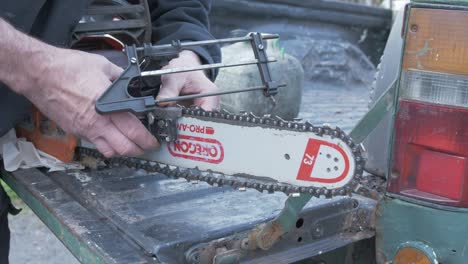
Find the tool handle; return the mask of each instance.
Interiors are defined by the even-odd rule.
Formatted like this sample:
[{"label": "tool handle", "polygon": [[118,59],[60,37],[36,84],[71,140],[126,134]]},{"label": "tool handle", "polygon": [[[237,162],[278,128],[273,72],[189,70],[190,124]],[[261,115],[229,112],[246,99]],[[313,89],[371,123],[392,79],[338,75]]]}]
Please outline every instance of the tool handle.
[{"label": "tool handle", "polygon": [[155,105],[154,99],[152,96],[138,97],[134,97],[128,93],[128,88],[133,80],[140,81],[137,79],[141,75],[138,57],[136,47],[134,46],[127,46],[126,51],[129,63],[127,68],[123,72],[120,77],[115,80],[112,84],[98,99],[95,107],[97,112],[101,114],[126,111],[138,114],[144,113],[154,109]]}]

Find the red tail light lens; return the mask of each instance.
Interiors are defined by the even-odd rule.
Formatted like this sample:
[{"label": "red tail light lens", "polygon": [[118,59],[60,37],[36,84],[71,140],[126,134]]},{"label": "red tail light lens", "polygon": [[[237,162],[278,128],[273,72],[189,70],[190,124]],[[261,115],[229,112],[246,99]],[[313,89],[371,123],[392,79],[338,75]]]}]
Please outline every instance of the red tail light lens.
[{"label": "red tail light lens", "polygon": [[399,99],[395,119],[392,163],[389,180],[388,191],[428,202],[457,207],[468,207],[468,31],[465,27],[468,23],[468,11],[435,9],[411,8],[407,24],[405,48],[399,90]]},{"label": "red tail light lens", "polygon": [[431,202],[454,206],[468,206],[468,110],[464,109],[405,100],[401,100],[396,118],[394,145],[394,151],[392,172],[389,183],[389,191]]}]

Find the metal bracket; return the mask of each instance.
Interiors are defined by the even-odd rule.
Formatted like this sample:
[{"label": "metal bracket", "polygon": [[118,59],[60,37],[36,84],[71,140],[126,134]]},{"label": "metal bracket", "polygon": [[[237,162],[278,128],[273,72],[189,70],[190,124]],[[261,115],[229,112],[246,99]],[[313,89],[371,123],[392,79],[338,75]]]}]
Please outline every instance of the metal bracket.
[{"label": "metal bracket", "polygon": [[266,53],[266,46],[264,42],[260,33],[251,33],[252,39],[251,43],[255,58],[259,61],[258,66],[259,71],[262,81],[263,85],[265,86],[264,93],[265,96],[268,97],[276,95],[280,86],[278,82],[272,80],[271,73],[268,64],[268,57]]},{"label": "metal bracket", "polygon": [[268,250],[278,241],[280,237],[287,233],[292,229],[298,218],[299,214],[307,203],[309,202],[312,196],[308,194],[301,194],[297,196],[292,195],[286,200],[285,205],[280,214],[273,220],[265,224],[258,227],[257,230],[252,231],[249,235],[250,244],[255,243],[261,250]]}]

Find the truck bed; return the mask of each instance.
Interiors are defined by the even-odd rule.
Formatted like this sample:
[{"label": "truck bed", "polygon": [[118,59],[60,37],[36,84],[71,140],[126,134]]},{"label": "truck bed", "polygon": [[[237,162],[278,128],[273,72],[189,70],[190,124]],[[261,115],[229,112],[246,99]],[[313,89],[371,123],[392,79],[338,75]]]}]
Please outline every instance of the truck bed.
[{"label": "truck bed", "polygon": [[[4,173],[3,178],[11,186],[82,263],[197,263],[196,247],[217,246],[206,244],[219,239],[234,238],[275,217],[281,210],[287,197],[283,193],[263,194],[253,190],[242,192],[226,187],[212,187],[203,183],[195,184],[177,179],[171,179],[161,174],[150,174],[121,167],[87,172],[60,172],[46,173],[36,169],[22,170],[12,173]],[[301,214],[296,228],[282,239],[269,251],[256,250],[243,257],[241,262],[250,263],[290,263],[330,251],[356,241],[374,236],[372,217],[376,201],[366,198],[357,196],[330,199],[312,199]]]}]

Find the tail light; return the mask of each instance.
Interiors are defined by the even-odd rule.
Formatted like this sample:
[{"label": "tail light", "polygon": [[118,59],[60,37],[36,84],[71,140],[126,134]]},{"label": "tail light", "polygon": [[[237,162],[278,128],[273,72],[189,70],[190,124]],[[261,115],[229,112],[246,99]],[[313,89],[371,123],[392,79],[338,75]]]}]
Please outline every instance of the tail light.
[{"label": "tail light", "polygon": [[406,32],[406,39],[400,80],[397,111],[395,117],[393,152],[388,191],[413,198],[439,204],[460,207],[468,207],[468,11],[413,7],[409,11]]}]

